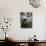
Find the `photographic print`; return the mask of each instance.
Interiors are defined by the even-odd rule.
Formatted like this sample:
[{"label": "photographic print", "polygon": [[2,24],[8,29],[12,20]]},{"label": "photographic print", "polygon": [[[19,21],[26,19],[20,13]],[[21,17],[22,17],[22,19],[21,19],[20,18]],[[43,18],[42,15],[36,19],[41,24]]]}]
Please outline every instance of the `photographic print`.
[{"label": "photographic print", "polygon": [[32,28],[32,12],[20,12],[20,20],[21,28]]}]

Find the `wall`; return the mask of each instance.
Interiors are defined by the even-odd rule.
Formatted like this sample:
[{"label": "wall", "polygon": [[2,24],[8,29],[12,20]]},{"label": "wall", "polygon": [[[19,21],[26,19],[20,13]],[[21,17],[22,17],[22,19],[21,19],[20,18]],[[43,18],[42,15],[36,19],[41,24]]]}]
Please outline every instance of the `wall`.
[{"label": "wall", "polygon": [[[27,0],[0,0],[0,20],[2,16],[3,18],[4,16],[8,17],[12,17],[13,19],[12,25],[10,31],[7,31],[14,36],[14,38],[15,36],[17,40],[26,40],[30,38],[28,37],[32,37],[35,33],[36,34],[38,39],[40,40],[44,40],[45,38],[45,34],[44,34],[46,29],[45,28],[45,18],[46,12],[45,14],[46,10],[46,9],[44,5],[42,6],[44,7],[36,8],[36,9],[30,6],[29,1]],[[30,29],[21,29],[20,26],[20,12],[32,12],[33,14],[33,18],[32,23],[33,21],[33,27]],[[0,35],[3,35],[1,33],[3,33],[1,30],[0,33]],[[0,36],[0,40],[1,39],[4,37]]]}]

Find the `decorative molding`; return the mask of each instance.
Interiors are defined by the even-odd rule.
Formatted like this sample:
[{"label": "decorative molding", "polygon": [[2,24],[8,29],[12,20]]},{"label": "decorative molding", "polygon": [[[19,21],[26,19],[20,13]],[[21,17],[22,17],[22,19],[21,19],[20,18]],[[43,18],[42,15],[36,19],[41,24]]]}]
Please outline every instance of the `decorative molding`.
[{"label": "decorative molding", "polygon": [[29,0],[30,5],[34,8],[36,8],[40,7],[40,6],[43,2],[43,0]]}]

